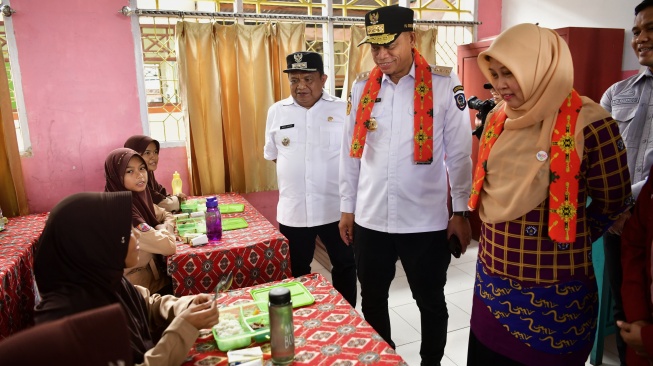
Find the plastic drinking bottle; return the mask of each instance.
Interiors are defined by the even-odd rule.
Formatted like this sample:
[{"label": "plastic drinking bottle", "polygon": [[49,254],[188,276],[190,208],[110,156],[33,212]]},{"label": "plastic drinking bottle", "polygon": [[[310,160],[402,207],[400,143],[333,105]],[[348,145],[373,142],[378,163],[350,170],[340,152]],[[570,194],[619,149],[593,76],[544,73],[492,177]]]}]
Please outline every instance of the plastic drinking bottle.
[{"label": "plastic drinking bottle", "polygon": [[177,195],[181,193],[182,193],[182,184],[183,184],[179,174],[176,170],[173,175],[172,186],[172,195],[176,196]]},{"label": "plastic drinking bottle", "polygon": [[285,287],[278,287],[272,289],[269,293],[269,311],[270,329],[271,351],[271,356],[273,364],[280,365],[286,365],[292,363],[294,359],[294,336],[293,311],[290,290]]},{"label": "plastic drinking bottle", "polygon": [[221,215],[218,208],[218,204],[217,197],[208,197],[206,200],[206,205],[207,209],[205,214],[206,228],[206,234],[208,238],[209,242],[215,242],[220,240],[222,235],[222,230]]}]

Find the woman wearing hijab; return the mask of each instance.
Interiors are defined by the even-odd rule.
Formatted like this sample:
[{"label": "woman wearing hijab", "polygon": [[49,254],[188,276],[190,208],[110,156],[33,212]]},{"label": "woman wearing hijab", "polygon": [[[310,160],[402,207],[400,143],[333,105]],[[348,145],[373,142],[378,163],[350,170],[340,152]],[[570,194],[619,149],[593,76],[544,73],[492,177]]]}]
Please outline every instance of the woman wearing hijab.
[{"label": "woman wearing hijab", "polygon": [[623,304],[627,322],[618,321],[617,325],[624,340],[628,346],[626,358],[628,366],[649,366],[653,360],[653,294],[652,290],[653,282],[652,250],[653,242],[653,181],[651,174],[638,197],[632,215],[627,222],[623,230],[621,247],[623,275],[622,294]]},{"label": "woman wearing hijab", "polygon": [[134,135],[127,139],[124,145],[125,148],[129,148],[139,153],[146,162],[148,170],[148,181],[147,185],[154,203],[170,212],[180,211],[180,203],[186,199],[186,195],[182,193],[176,196],[168,195],[164,186],[157,182],[155,178],[154,173],[158,166],[160,145],[158,141],[148,136],[140,135]]},{"label": "woman wearing hijab", "polygon": [[[139,364],[150,365],[178,365],[182,363],[201,329],[210,328],[218,322],[218,311],[209,294],[182,297],[151,295],[147,289],[132,285],[123,275],[123,268],[135,266],[139,255],[137,234],[132,229],[132,196],[127,192],[111,193],[79,193],[62,200],[51,212],[36,248],[34,268],[36,280],[42,299],[35,309],[35,322],[39,324],[116,303],[121,305],[125,312],[130,333],[130,342],[134,361]],[[153,339],[150,328],[168,324],[160,339]],[[81,337],[94,337],[93,333],[77,335]]]},{"label": "woman wearing hijab", "polygon": [[138,264],[125,270],[125,276],[133,284],[148,288],[152,292],[158,292],[171,282],[165,273],[164,256],[176,254],[175,219],[170,213],[154,204],[147,188],[148,178],[148,172],[145,161],[136,151],[125,148],[120,148],[111,152],[106,159],[105,164],[106,192],[132,191],[132,202],[131,219],[133,230],[140,238],[140,254]]},{"label": "woman wearing hijab", "polygon": [[598,309],[597,288],[591,260],[591,245],[628,206],[632,199],[624,144],[619,134],[618,126],[600,106],[573,90],[573,66],[569,48],[555,31],[530,24],[521,24],[506,30],[477,58],[481,70],[504,100],[503,107],[496,109],[489,115],[481,141],[469,207],[478,210],[482,223],[472,310],[468,365],[584,365],[593,345]]}]

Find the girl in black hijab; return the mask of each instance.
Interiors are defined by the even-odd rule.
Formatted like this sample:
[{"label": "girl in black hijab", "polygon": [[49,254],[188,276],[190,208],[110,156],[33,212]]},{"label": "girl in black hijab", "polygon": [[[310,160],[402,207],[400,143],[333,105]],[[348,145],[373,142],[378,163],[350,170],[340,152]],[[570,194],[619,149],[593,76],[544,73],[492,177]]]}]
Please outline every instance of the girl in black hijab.
[{"label": "girl in black hijab", "polygon": [[171,293],[170,279],[165,273],[165,261],[163,256],[168,256],[176,253],[175,220],[172,214],[154,204],[147,187],[148,179],[148,173],[145,161],[136,151],[125,148],[120,148],[111,152],[106,159],[105,164],[106,192],[131,191],[132,198],[131,221],[134,233],[140,236],[141,253],[139,261],[132,267],[128,267],[125,271],[125,275],[132,284],[146,287],[152,292]]},{"label": "girl in black hijab", "polygon": [[148,183],[147,185],[153,200],[157,205],[171,212],[180,211],[180,203],[186,199],[186,195],[180,192],[177,196],[169,195],[164,186],[157,182],[154,173],[158,166],[159,158],[160,145],[158,141],[148,136],[142,135],[134,135],[127,139],[124,145],[125,148],[129,148],[134,150],[140,154],[146,162],[148,170]]},{"label": "girl in black hijab", "polygon": [[[182,297],[151,295],[147,289],[130,284],[123,275],[123,269],[138,261],[138,237],[132,230],[132,195],[128,192],[111,193],[82,193],[73,195],[60,202],[51,212],[36,248],[34,268],[37,283],[42,300],[35,308],[35,320],[37,324],[115,303],[120,303],[127,315],[130,332],[130,341],[135,362],[147,365],[178,365],[183,361],[199,333],[199,329],[210,328],[218,322],[218,312],[209,294]],[[149,329],[169,323],[160,340],[153,338]]]}]

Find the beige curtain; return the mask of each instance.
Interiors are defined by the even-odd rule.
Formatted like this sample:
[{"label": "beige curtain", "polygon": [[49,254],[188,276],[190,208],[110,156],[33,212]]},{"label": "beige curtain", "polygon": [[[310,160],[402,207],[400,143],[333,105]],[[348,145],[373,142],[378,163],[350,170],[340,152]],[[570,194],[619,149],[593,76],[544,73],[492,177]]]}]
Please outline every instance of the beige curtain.
[{"label": "beige curtain", "polygon": [[0,178],[0,206],[4,216],[11,217],[28,214],[28,206],[24,186],[23,176],[20,155],[16,135],[8,81],[7,76],[6,64],[3,61],[3,67],[0,71],[0,140],[2,144],[0,148]]},{"label": "beige curtain", "polygon": [[220,193],[227,191],[248,192],[277,189],[275,165],[263,159],[265,125],[268,108],[283,97],[289,95],[289,87],[281,70],[285,68],[285,55],[304,49],[304,23],[245,25],[236,24],[231,25],[179,22],[176,31],[178,45],[180,92],[190,135],[188,151],[192,191],[194,195]]},{"label": "beige curtain", "polygon": [[[366,44],[356,47],[366,36],[364,25],[354,25],[351,29],[351,33],[349,53],[349,61],[344,83],[343,88],[343,96],[348,95],[354,80],[359,73],[371,70],[375,65],[372,59],[370,45]],[[437,28],[425,29],[415,28],[416,38],[416,47],[421,55],[425,57],[429,64],[435,64],[436,56],[436,52]]]}]

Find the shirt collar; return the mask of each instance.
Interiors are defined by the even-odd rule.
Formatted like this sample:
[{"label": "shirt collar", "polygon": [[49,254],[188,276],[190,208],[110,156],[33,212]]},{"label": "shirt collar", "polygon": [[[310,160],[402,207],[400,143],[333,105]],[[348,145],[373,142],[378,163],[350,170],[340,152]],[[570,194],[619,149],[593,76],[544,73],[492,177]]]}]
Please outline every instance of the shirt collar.
[{"label": "shirt collar", "polygon": [[645,71],[640,73],[639,74],[634,82],[637,83],[644,80],[646,76],[651,77],[653,77],[653,72],[651,72],[650,68],[647,67]]},{"label": "shirt collar", "polygon": [[[415,79],[415,64],[414,60],[409,71],[408,75],[414,79]],[[388,75],[384,74],[383,73],[382,82],[385,81],[392,82],[392,81]]]},{"label": "shirt collar", "polygon": [[285,106],[287,106],[295,104],[295,102],[292,96],[289,96],[289,97],[281,101],[281,104]]},{"label": "shirt collar", "polygon": [[[292,96],[289,96],[289,97],[281,101],[281,104],[285,106],[294,105],[299,106],[299,104],[297,104]],[[324,89],[323,91],[320,99],[326,101],[331,102],[336,100],[336,98],[327,93]]]}]

